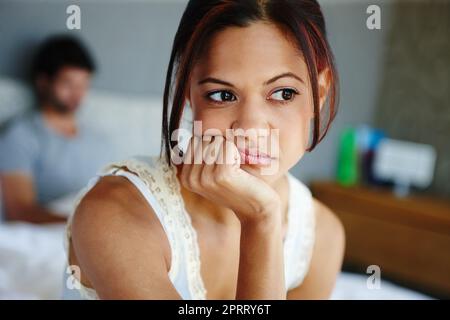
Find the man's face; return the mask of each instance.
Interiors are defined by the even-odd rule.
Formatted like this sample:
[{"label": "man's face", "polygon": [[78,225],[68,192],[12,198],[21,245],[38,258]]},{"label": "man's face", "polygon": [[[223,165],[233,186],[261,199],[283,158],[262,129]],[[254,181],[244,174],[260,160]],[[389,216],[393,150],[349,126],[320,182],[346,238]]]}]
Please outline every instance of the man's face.
[{"label": "man's face", "polygon": [[42,91],[46,104],[50,105],[58,111],[62,113],[72,113],[76,111],[80,105],[88,90],[90,85],[91,74],[88,70],[75,67],[71,67],[64,67],[57,72],[52,78],[44,80],[40,86],[40,90]]}]

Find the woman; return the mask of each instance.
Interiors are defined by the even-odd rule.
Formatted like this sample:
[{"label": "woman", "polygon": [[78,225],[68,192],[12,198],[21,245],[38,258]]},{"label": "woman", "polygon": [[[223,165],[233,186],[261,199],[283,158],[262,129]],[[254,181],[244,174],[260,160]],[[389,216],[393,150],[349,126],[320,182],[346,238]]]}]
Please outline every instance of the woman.
[{"label": "woman", "polygon": [[[308,189],[288,172],[301,158],[305,151],[311,151],[324,136],[336,113],[337,77],[332,54],[326,39],[324,21],[319,4],[312,0],[250,0],[189,1],[175,37],[165,85],[163,119],[163,154],[160,158],[139,157],[109,165],[89,183],[67,228],[67,250],[74,275],[67,280],[74,286],[77,297],[111,299],[310,299],[329,297],[341,265],[344,247],[344,233],[340,222],[325,206],[313,199]],[[177,134],[185,108],[190,108],[195,121],[194,136],[184,153],[179,153]]]}]

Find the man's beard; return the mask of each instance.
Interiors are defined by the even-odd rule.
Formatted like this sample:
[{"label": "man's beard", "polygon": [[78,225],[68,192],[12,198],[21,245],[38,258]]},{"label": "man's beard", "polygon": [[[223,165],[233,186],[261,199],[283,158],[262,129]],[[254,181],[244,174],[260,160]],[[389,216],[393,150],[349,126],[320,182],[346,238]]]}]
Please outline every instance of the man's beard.
[{"label": "man's beard", "polygon": [[71,106],[66,103],[63,102],[54,96],[50,94],[49,94],[47,100],[51,106],[52,106],[55,111],[61,114],[67,114],[75,112],[78,108],[78,105],[74,106]]}]

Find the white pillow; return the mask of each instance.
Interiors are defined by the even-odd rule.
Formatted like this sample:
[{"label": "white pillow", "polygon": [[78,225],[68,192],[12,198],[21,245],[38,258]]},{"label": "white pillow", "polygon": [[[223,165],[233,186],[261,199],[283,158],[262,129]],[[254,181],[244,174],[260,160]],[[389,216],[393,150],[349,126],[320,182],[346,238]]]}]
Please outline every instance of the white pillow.
[{"label": "white pillow", "polygon": [[162,99],[158,97],[148,97],[130,96],[104,91],[92,90],[86,98],[85,102],[80,110],[79,116],[81,121],[102,131],[113,137],[114,143],[120,152],[126,157],[138,154],[149,155],[159,154],[160,148],[161,131],[162,109]]},{"label": "white pillow", "polygon": [[[162,98],[155,96],[135,96],[111,92],[104,90],[91,89],[80,109],[78,116],[81,121],[102,131],[113,137],[120,155],[128,156],[138,154],[159,154],[160,146],[162,110]],[[0,128],[5,122],[32,107],[34,99],[32,89],[23,82],[7,78],[0,78]]]},{"label": "white pillow", "polygon": [[0,127],[8,120],[17,115],[30,108],[33,102],[33,94],[31,89],[26,85],[22,82],[7,78],[0,78]]}]

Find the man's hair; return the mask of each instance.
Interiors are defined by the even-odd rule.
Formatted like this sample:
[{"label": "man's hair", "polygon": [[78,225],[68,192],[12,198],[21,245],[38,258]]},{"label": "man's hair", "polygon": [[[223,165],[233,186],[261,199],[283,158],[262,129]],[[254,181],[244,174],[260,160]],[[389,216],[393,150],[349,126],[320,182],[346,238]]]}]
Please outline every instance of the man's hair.
[{"label": "man's hair", "polygon": [[44,75],[50,78],[54,76],[64,67],[75,67],[87,70],[91,73],[95,71],[95,64],[88,51],[81,42],[81,41],[74,37],[63,35],[57,35],[46,39],[44,42],[39,48],[33,60],[31,71],[32,80],[35,80],[38,75]]}]

